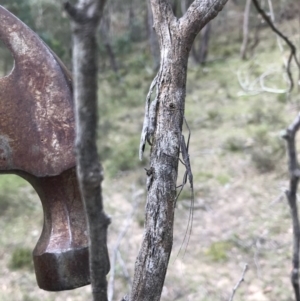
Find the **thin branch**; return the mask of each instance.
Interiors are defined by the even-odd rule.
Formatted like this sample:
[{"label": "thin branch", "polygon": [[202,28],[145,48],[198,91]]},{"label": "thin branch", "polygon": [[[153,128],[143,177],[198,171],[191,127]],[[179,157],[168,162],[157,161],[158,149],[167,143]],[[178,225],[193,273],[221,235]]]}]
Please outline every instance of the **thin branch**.
[{"label": "thin branch", "polygon": [[[271,20],[273,23],[275,27],[275,17],[273,7],[272,0],[268,0],[269,11]],[[279,36],[276,33],[276,36],[277,44],[281,53],[285,52],[283,47],[282,42]],[[285,68],[287,68],[287,64],[288,64],[286,59],[283,55],[283,61]]]},{"label": "thin branch", "polygon": [[[246,95],[255,95],[263,92],[267,92],[277,94],[283,94],[289,92],[289,88],[284,89],[280,89],[272,88],[266,86],[264,81],[266,77],[277,72],[276,70],[268,70],[252,81],[250,82],[249,78],[247,76],[243,81],[242,76],[240,69],[236,73],[239,84],[245,93],[239,93],[239,96]],[[256,85],[260,84],[260,88],[255,88]],[[283,75],[285,78],[285,73]],[[287,80],[286,77],[285,80]]]},{"label": "thin branch", "polygon": [[246,55],[249,38],[249,20],[250,12],[251,0],[246,0],[245,8],[244,12],[243,29],[243,40],[240,51],[240,55],[243,60],[247,59],[246,58]]},{"label": "thin branch", "polygon": [[244,277],[246,272],[248,268],[248,266],[249,265],[245,264],[242,274],[239,280],[236,284],[232,291],[232,293],[230,297],[229,301],[232,301],[234,297],[236,291],[241,284],[244,280]]},{"label": "thin branch", "polygon": [[256,242],[255,244],[255,249],[253,259],[254,263],[256,267],[256,270],[257,276],[260,280],[261,278],[261,271],[260,264],[258,258],[259,254],[259,250]]},{"label": "thin branch", "polygon": [[132,284],[132,280],[129,273],[125,263],[124,261],[121,253],[119,249],[117,253],[118,261],[123,271],[124,277],[127,281],[128,285],[128,290],[130,291]]},{"label": "thin branch", "polygon": [[254,243],[253,241],[253,246],[255,250],[254,253],[253,260],[256,267],[257,277],[260,278],[262,277],[261,272],[261,270],[259,260],[259,256],[261,247],[261,243],[260,241],[265,238],[263,237],[266,235],[266,231],[263,231],[256,239]]},{"label": "thin branch", "polygon": [[85,18],[84,17],[84,16],[74,5],[67,1],[68,2],[64,2],[64,8],[68,13],[69,15],[72,19],[78,21],[76,20],[80,21]]},{"label": "thin branch", "polygon": [[290,208],[292,218],[293,228],[293,254],[292,265],[291,280],[295,295],[296,301],[300,301],[299,274],[299,262],[300,240],[300,229],[298,213],[297,204],[297,191],[300,173],[299,165],[297,157],[297,153],[295,139],[296,134],[300,127],[300,112],[294,121],[288,128],[284,133],[283,137],[286,141],[287,145],[288,159],[289,163],[290,183],[290,188],[285,192],[287,197]]},{"label": "thin branch", "polygon": [[260,6],[257,0],[252,0],[254,5],[263,18],[273,31],[280,37],[284,40],[289,47],[291,51],[290,54],[287,64],[287,73],[290,80],[290,93],[293,89],[294,85],[293,77],[291,71],[291,63],[293,57],[295,59],[294,60],[300,72],[300,64],[298,60],[296,52],[296,48],[292,42],[283,34],[276,28],[272,21],[267,15],[263,9]]},{"label": "thin branch", "polygon": [[82,196],[84,202],[89,234],[89,251],[90,273],[93,296],[93,301],[107,301],[107,286],[106,275],[110,269],[107,245],[107,230],[110,220],[105,213],[103,208],[102,191],[101,185],[103,178],[103,172],[102,167],[99,161],[96,142],[97,134],[97,123],[98,119],[97,112],[97,53],[96,30],[100,20],[105,2],[105,0],[79,0],[75,7],[69,3],[65,3],[65,8],[71,18],[71,22],[73,42],[73,61],[74,83],[75,116],[76,128],[76,142],[75,140],[77,173]]},{"label": "thin branch", "polygon": [[186,38],[194,40],[194,39],[199,32],[211,19],[215,18],[218,14],[224,7],[228,0],[195,0],[190,6],[186,12],[179,20],[182,31],[183,36]]},{"label": "thin branch", "polygon": [[[265,72],[259,77],[259,81],[262,91],[271,93],[280,94],[281,94],[289,92],[289,89],[280,89],[270,88],[265,86],[264,79],[268,76],[275,73],[277,71],[275,71],[270,70]],[[285,73],[284,74],[285,76]]]}]

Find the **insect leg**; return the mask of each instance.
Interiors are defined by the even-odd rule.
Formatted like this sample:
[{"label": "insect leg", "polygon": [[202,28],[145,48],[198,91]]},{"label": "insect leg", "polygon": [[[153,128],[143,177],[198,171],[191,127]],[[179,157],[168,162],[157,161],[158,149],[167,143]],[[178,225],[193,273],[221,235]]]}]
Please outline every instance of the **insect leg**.
[{"label": "insect leg", "polygon": [[176,187],[177,188],[181,187],[179,192],[176,197],[175,202],[175,207],[176,205],[177,199],[178,199],[187,181],[187,172],[186,170],[184,175],[182,184]]}]

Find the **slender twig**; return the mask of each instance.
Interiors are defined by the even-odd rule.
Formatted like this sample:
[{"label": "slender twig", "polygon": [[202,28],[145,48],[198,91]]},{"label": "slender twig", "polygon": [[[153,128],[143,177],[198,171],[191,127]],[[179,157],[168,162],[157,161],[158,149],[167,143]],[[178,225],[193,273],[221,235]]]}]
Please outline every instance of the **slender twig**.
[{"label": "slender twig", "polygon": [[241,284],[244,280],[244,277],[246,272],[248,268],[248,266],[249,265],[245,264],[242,274],[239,280],[234,287],[232,291],[232,293],[230,297],[229,301],[232,301],[234,297],[236,291]]},{"label": "slender twig", "polygon": [[115,270],[116,261],[118,254],[120,245],[122,240],[126,234],[132,221],[133,216],[137,208],[140,201],[140,197],[144,191],[140,190],[133,194],[134,203],[131,211],[128,215],[126,220],[123,225],[119,234],[118,237],[117,241],[114,247],[113,253],[111,261],[111,270],[109,282],[108,287],[108,301],[112,301],[113,299],[114,290]]},{"label": "slender twig", "polygon": [[298,60],[296,52],[296,48],[292,42],[282,33],[277,29],[272,21],[262,8],[260,6],[257,0],[252,0],[254,5],[259,13],[270,27],[278,36],[284,40],[291,50],[290,55],[288,59],[287,66],[286,70],[290,81],[290,92],[291,92],[294,86],[293,75],[292,77],[291,68],[291,62],[293,58],[300,72],[300,64]]},{"label": "slender twig", "polygon": [[[270,88],[265,86],[264,79],[268,76],[275,73],[277,71],[270,70],[265,72],[259,77],[259,81],[262,91],[271,93],[280,94],[286,93],[289,92],[289,89],[278,89]],[[285,74],[286,73],[282,74],[285,75]]]},{"label": "slender twig", "polygon": [[254,248],[255,246],[255,249],[253,259],[256,269],[257,276],[260,280],[261,276],[261,272],[260,265],[258,258],[259,260],[258,256],[259,258],[259,250],[256,242]]},{"label": "slender twig", "polygon": [[[268,0],[269,12],[272,23],[273,21],[274,27],[275,25],[275,17],[273,7],[272,0]],[[281,39],[280,38],[277,34],[276,36],[277,44],[281,53],[285,52],[284,51],[284,50]],[[283,55],[283,62],[286,69],[287,67],[287,61],[285,57]]]},{"label": "slender twig", "polygon": [[290,208],[292,218],[293,228],[293,254],[292,265],[291,280],[295,295],[296,301],[300,301],[299,278],[299,257],[300,245],[299,247],[300,239],[300,230],[298,213],[297,204],[297,191],[300,173],[299,165],[297,157],[297,153],[295,139],[296,134],[300,127],[300,112],[294,121],[288,128],[282,137],[286,140],[289,165],[290,180],[289,189],[285,191],[288,201]]},{"label": "slender twig", "polygon": [[[276,70],[268,70],[255,79],[251,82],[250,82],[248,77],[244,80],[242,79],[241,72],[239,69],[236,73],[239,84],[245,93],[239,93],[239,95],[255,95],[264,92],[272,93],[277,94],[283,94],[289,92],[289,88],[285,89],[276,89],[265,86],[265,82],[264,81],[266,77],[273,74],[277,72]],[[255,88],[256,85],[260,85],[260,88]]]},{"label": "slender twig", "polygon": [[243,31],[243,40],[242,45],[240,51],[240,55],[243,60],[247,59],[246,58],[247,46],[248,46],[249,38],[249,18],[250,12],[251,0],[246,0],[245,8],[244,12]]},{"label": "slender twig", "polygon": [[120,265],[123,271],[124,278],[127,280],[128,288],[129,292],[130,291],[132,283],[132,280],[129,273],[125,263],[124,261],[121,253],[119,249],[117,253],[117,258]]},{"label": "slender twig", "polygon": [[263,233],[257,237],[254,243],[253,244],[254,248],[255,248],[253,260],[256,267],[257,277],[260,278],[261,278],[261,271],[260,267],[259,258],[260,253],[261,245],[260,241],[262,240],[266,233],[264,230]]},{"label": "slender twig", "polygon": [[279,196],[274,199],[270,204],[269,206],[271,207],[272,206],[283,200],[283,199],[285,195],[285,191],[281,190],[283,191],[279,194]]}]

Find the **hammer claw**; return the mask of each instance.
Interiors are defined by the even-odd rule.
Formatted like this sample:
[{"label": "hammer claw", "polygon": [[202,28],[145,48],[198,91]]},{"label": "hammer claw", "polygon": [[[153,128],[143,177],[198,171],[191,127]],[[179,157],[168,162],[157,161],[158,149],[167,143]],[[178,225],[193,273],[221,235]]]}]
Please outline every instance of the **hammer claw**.
[{"label": "hammer claw", "polygon": [[88,256],[88,244],[86,220],[76,177],[74,149],[75,130],[73,106],[71,76],[58,58],[32,30],[0,5],[0,38],[11,52],[15,63],[12,72],[8,75],[0,79],[0,173],[14,173],[28,180],[37,192],[42,202],[44,213],[44,224],[42,233],[33,253],[37,282],[42,289],[53,291],[71,289],[90,283]]}]

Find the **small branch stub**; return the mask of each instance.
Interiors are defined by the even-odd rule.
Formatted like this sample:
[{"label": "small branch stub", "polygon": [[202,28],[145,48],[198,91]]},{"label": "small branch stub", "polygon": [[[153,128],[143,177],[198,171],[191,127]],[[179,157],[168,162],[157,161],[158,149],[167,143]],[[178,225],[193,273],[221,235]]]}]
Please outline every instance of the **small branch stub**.
[{"label": "small branch stub", "polygon": [[234,287],[232,291],[232,293],[230,297],[229,301],[233,301],[234,296],[238,288],[244,280],[244,278],[248,268],[248,266],[249,265],[245,264],[242,274],[239,280]]}]

